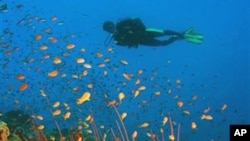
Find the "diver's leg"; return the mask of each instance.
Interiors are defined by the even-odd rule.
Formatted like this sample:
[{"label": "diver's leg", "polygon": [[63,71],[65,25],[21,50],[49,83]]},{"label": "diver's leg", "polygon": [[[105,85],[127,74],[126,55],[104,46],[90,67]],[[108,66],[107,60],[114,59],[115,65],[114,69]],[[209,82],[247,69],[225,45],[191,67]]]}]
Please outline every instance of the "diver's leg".
[{"label": "diver's leg", "polygon": [[146,28],[146,32],[150,35],[154,37],[160,37],[165,35],[165,34],[164,30],[152,28]]},{"label": "diver's leg", "polygon": [[164,30],[164,35],[175,36],[183,36],[183,34],[182,33],[170,30]]},{"label": "diver's leg", "polygon": [[147,39],[143,40],[140,44],[150,46],[156,46],[154,47],[159,46],[165,46],[170,44],[177,40],[179,40],[179,38],[173,37],[168,38],[170,39],[164,40],[158,40],[153,38],[149,39]]},{"label": "diver's leg", "polygon": [[146,28],[146,32],[152,36],[155,37],[159,37],[167,35],[170,36],[176,36],[180,38],[182,37],[183,39],[183,34],[175,31],[169,30],[165,30],[150,28]]}]

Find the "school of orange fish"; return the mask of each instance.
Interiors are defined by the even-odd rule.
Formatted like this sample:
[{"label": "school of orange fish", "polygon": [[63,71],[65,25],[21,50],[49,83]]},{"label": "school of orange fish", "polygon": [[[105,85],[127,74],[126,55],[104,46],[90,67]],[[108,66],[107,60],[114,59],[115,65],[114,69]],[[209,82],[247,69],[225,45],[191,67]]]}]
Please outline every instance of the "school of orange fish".
[{"label": "school of orange fish", "polygon": [[[17,109],[23,109],[28,112],[32,113],[32,118],[39,124],[38,129],[43,130],[47,128],[52,128],[48,124],[55,119],[61,127],[76,128],[84,130],[90,134],[94,132],[90,124],[95,122],[103,140],[110,140],[113,131],[116,136],[121,135],[118,124],[119,118],[125,126],[128,132],[128,138],[134,141],[146,138],[149,140],[159,138],[162,140],[176,140],[177,126],[188,124],[189,129],[180,129],[180,141],[184,132],[194,132],[210,125],[216,115],[211,114],[211,110],[215,111],[219,109],[220,113],[227,109],[227,103],[221,103],[221,108],[213,107],[208,103],[201,106],[194,103],[203,101],[202,94],[187,93],[186,95],[190,95],[188,100],[182,98],[183,92],[180,92],[183,85],[181,78],[173,78],[162,74],[158,74],[157,69],[150,70],[150,68],[137,68],[133,71],[127,71],[131,63],[128,59],[115,56],[116,51],[116,47],[111,46],[93,48],[78,42],[82,37],[68,32],[57,34],[57,32],[51,25],[61,27],[62,23],[56,15],[46,19],[38,16],[26,15],[24,17],[15,22],[17,28],[26,29],[27,33],[18,39],[12,35],[11,31],[5,33],[1,40],[1,53],[4,57],[1,63],[6,84],[0,89],[4,89],[1,99],[8,105],[13,105]],[[170,129],[169,122],[170,117],[172,120],[172,129]],[[204,122],[203,127],[199,126],[200,121]],[[117,107],[118,117],[113,107]],[[7,38],[14,38],[7,41]],[[161,78],[161,82],[157,81]],[[191,115],[195,113],[195,117]]]}]

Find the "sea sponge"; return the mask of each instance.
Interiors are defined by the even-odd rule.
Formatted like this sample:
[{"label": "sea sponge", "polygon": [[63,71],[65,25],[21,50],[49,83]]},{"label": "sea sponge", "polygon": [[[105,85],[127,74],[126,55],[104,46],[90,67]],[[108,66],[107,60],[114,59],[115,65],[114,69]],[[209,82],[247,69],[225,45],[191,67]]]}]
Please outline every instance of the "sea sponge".
[{"label": "sea sponge", "polygon": [[10,128],[8,128],[6,123],[2,121],[0,121],[0,141],[5,141],[9,140],[7,139],[10,134],[9,129]]}]

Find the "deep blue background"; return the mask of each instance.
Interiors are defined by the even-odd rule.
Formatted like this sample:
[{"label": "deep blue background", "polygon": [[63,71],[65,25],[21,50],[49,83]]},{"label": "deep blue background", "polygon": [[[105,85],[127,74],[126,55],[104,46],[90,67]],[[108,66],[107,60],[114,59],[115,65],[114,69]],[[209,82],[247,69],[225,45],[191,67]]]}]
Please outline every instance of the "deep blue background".
[{"label": "deep blue background", "polygon": [[[65,0],[57,1],[23,1],[0,1],[8,4],[8,11],[0,12],[1,46],[0,50],[1,56],[0,60],[1,70],[0,91],[1,97],[0,113],[22,108],[27,112],[46,117],[40,124],[45,124],[46,128],[54,127],[54,125],[48,125],[53,119],[50,113],[51,106],[56,100],[70,104],[71,118],[65,121],[61,116],[55,117],[61,126],[72,126],[77,124],[76,120],[83,119],[92,111],[97,125],[105,125],[105,129],[101,129],[103,133],[111,127],[116,130],[115,120],[118,119],[112,108],[104,106],[107,101],[115,99],[121,90],[125,93],[126,97],[118,107],[118,111],[129,113],[124,122],[130,135],[135,129],[139,133],[138,140],[148,139],[146,132],[152,131],[160,136],[159,130],[163,116],[171,117],[177,124],[181,123],[181,140],[194,140],[198,138],[205,140],[229,140],[229,124],[246,124],[250,122],[249,85],[250,78],[249,71],[249,2],[228,0],[215,1],[183,0],[156,0],[148,2],[144,0],[127,0],[123,2],[111,0],[101,1],[69,1]],[[107,20],[117,21],[125,17],[140,17],[147,27],[183,31],[192,26],[198,32],[204,34],[204,42],[200,45],[189,43],[185,41],[178,41],[168,46],[156,48],[141,46],[135,49],[113,45],[113,52],[108,52],[103,43],[108,34],[102,30],[102,23]],[[74,74],[80,74],[85,68],[75,62],[76,57],[82,57],[92,65],[88,75],[82,79],[75,79],[70,76]],[[146,90],[142,92],[137,98],[133,98],[131,91],[139,87],[134,84],[135,78],[140,78],[141,84],[146,86]],[[77,107],[76,100],[85,91],[92,92],[91,101]],[[208,112],[214,117],[213,121],[206,121],[199,119],[202,113],[208,106],[212,109]],[[54,69],[59,69],[59,75],[55,78],[48,78],[47,73]],[[105,57],[111,58],[104,68],[98,68],[97,64],[103,61]],[[179,96],[178,100],[182,100],[185,104],[181,109],[176,106],[175,94]],[[18,88],[22,82],[26,82],[30,85],[26,90],[19,92]],[[55,65],[52,62],[54,56],[58,56],[63,60],[63,64]],[[121,76],[124,72],[134,74],[131,81],[126,80]],[[46,103],[44,97],[40,96],[39,90],[44,90],[51,104]],[[73,43],[77,46],[70,51],[65,48],[67,43]],[[57,37],[58,43],[50,43],[47,38],[51,36]],[[20,72],[27,77],[23,80],[18,80],[14,78]],[[149,122],[150,126],[144,129],[137,127],[143,122]],[[182,85],[181,89],[176,88],[175,79],[180,79]],[[39,50],[39,46],[43,44],[48,45],[49,49],[45,51]],[[189,127],[192,121],[197,122],[197,129],[193,130]],[[33,37],[39,33],[44,37],[36,42]],[[187,116],[183,116],[182,109],[187,109],[192,113]],[[43,31],[47,26],[53,29],[49,35]],[[74,94],[71,89],[76,86],[80,86],[80,90]],[[169,132],[169,124],[164,127],[166,139]],[[126,59],[130,64],[122,65],[119,59]],[[102,52],[104,57],[100,58],[95,56],[95,52]],[[94,83],[94,89],[86,88],[87,83]],[[220,111],[222,104],[227,104],[228,108],[224,111]],[[191,101],[192,95],[198,95],[198,100]],[[143,76],[136,75],[139,69],[143,70]],[[35,16],[45,20],[40,23],[36,21]],[[53,21],[49,20],[53,16],[57,16],[59,20]],[[43,54],[49,54],[51,59],[44,59]],[[155,96],[154,91],[161,91],[161,96]],[[107,76],[102,75],[103,70],[109,71]],[[59,76],[64,73],[68,74],[64,79]],[[6,28],[13,34],[3,33]],[[172,90],[171,95],[165,93],[168,89]],[[148,104],[142,105],[141,100],[146,100]],[[22,4],[23,8],[17,8],[16,4]],[[86,52],[82,53],[79,48],[85,48]],[[103,98],[105,93],[109,95],[108,99]],[[65,112],[62,103],[59,109]],[[66,51],[70,56],[62,56]],[[7,55],[6,51],[11,51],[11,55]],[[14,100],[19,100],[19,104],[15,104]],[[67,42],[62,39],[68,36]],[[73,33],[76,37],[68,37]],[[21,24],[16,23],[23,19]],[[29,63],[30,58],[35,60]],[[154,75],[154,80],[149,79]],[[177,132],[177,126],[173,126]],[[15,52],[14,48],[19,48]],[[40,67],[40,71],[35,70]],[[127,85],[123,86],[124,81]]]}]

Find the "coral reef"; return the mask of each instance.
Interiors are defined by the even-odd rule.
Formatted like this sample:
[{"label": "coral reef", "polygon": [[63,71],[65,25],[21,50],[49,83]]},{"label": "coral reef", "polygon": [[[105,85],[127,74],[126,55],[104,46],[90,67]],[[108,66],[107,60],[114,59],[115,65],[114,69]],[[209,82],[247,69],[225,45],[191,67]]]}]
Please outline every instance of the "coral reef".
[{"label": "coral reef", "polygon": [[8,136],[10,135],[9,128],[8,128],[6,123],[2,121],[0,121],[0,141],[7,141]]}]

